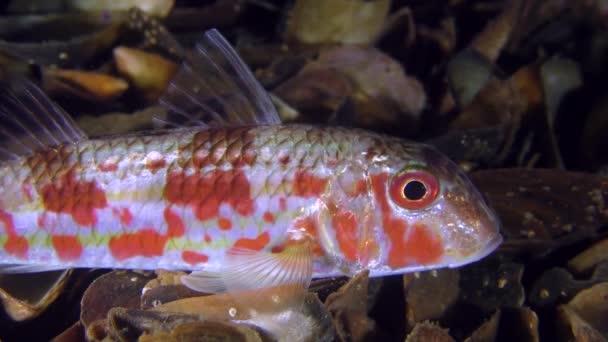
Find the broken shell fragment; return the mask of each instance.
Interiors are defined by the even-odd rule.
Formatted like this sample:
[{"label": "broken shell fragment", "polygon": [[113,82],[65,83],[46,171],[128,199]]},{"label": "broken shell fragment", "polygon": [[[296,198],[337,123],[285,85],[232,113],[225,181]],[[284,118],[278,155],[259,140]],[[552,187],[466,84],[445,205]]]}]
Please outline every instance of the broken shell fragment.
[{"label": "broken shell fragment", "polygon": [[137,49],[126,47],[118,47],[114,49],[114,59],[119,73],[129,79],[134,86],[148,101],[153,102],[157,100],[165,91],[170,81],[177,69],[177,64],[157,54],[147,52]]},{"label": "broken shell fragment", "polygon": [[567,305],[571,309],[578,314],[578,316],[603,335],[608,337],[608,282],[604,282],[593,286],[578,293]]},{"label": "broken shell fragment", "polygon": [[498,335],[498,339],[503,337],[509,341],[535,342],[540,341],[539,332],[539,322],[538,317],[534,311],[526,307],[505,307],[501,309]]},{"label": "broken shell fragment", "polygon": [[[331,113],[337,110],[346,97],[354,91],[352,82],[345,76],[337,71],[329,69],[318,69],[306,70],[302,69],[299,74],[283,83],[274,90],[275,95],[286,105],[278,108],[282,109],[288,106],[290,110],[286,113],[300,112],[296,115],[292,115],[292,119],[297,119],[300,121],[311,120],[315,121],[321,119],[316,117],[325,113],[327,117]],[[309,113],[306,118],[302,118],[301,112]]]},{"label": "broken shell fragment", "polygon": [[479,33],[475,37],[471,43],[471,47],[488,59],[493,62],[497,60],[508,41],[512,33],[520,18],[521,14],[522,1],[510,1],[505,3],[506,8],[502,11],[498,17],[489,22],[485,28]]},{"label": "broken shell fragment", "polygon": [[193,340],[266,341],[270,340],[264,333],[259,331],[254,327],[246,324],[212,320],[200,321],[197,315],[119,308],[114,308],[107,314],[110,328],[109,333],[114,338],[127,341],[135,340],[142,341],[176,341]]},{"label": "broken shell fragment", "polygon": [[587,249],[576,256],[568,262],[568,268],[577,273],[584,273],[589,271],[599,264],[602,263],[608,262],[608,255],[605,250],[608,250],[608,238],[597,242]]},{"label": "broken shell fragment", "polygon": [[[85,64],[110,47],[123,33],[123,26],[121,22],[108,22],[107,17],[102,13],[77,13],[79,14],[51,15],[40,17],[18,17],[5,20],[0,27],[0,34],[4,40],[0,40],[0,53],[21,59],[31,64],[36,64],[44,66],[57,66],[63,68],[74,68]],[[29,41],[23,41],[22,37],[28,37]]]},{"label": "broken shell fragment", "polygon": [[107,113],[102,116],[86,115],[79,116],[76,121],[78,125],[88,136],[93,137],[114,134],[123,134],[129,132],[139,131],[153,128],[156,119],[161,121],[167,118],[167,109],[161,106],[152,106],[133,113]]},{"label": "broken shell fragment", "polygon": [[352,101],[353,121],[358,127],[393,127],[398,123],[402,129],[406,126],[409,134],[416,131],[421,113],[426,103],[426,94],[422,85],[418,80],[406,74],[401,64],[388,55],[375,48],[362,46],[345,45],[322,49],[317,59],[304,66],[297,74],[274,89],[276,95],[315,122],[322,120],[328,122],[327,115],[320,117],[319,112],[335,113],[348,101]]},{"label": "broken shell fragment", "polygon": [[370,338],[375,330],[375,323],[368,315],[368,309],[367,305],[368,299],[369,277],[369,271],[365,271],[358,274],[343,286],[336,292],[329,295],[324,304],[333,316],[337,334],[344,340],[362,341]]},{"label": "broken shell fragment", "polygon": [[549,122],[552,128],[559,106],[560,103],[567,94],[575,89],[579,88],[583,84],[581,68],[574,60],[563,58],[553,57],[544,63],[540,68],[540,74],[544,91]]},{"label": "broken shell fragment", "polygon": [[574,310],[567,305],[560,305],[557,310],[558,314],[558,325],[559,331],[557,335],[561,337],[561,341],[605,341],[604,336],[578,315],[575,310]]},{"label": "broken shell fragment", "polygon": [[[508,238],[504,247],[508,247],[517,240],[540,241],[550,242],[553,247],[558,247],[561,241],[571,243],[573,239],[583,239],[595,233],[600,227],[608,222],[608,212],[605,200],[608,196],[608,183],[605,178],[590,173],[565,171],[556,169],[534,169],[512,168],[477,171],[471,174],[472,181],[485,196],[491,206],[499,215],[504,233]],[[545,245],[542,253],[548,253],[552,249]]]},{"label": "broken shell fragment", "polygon": [[[473,96],[470,103],[464,107],[462,111],[455,120],[450,123],[450,128],[465,129],[473,129],[501,125],[516,128],[519,124],[520,119],[527,105],[526,99],[513,84],[512,80],[501,80],[491,77]],[[472,89],[465,91],[473,93],[477,87],[473,84]],[[463,100],[467,96],[463,91]]]},{"label": "broken shell fragment", "polygon": [[80,321],[79,320],[60,334],[54,337],[51,342],[70,342],[85,341],[84,330]]},{"label": "broken shell fragment", "polygon": [[101,73],[78,70],[70,70],[49,68],[43,70],[43,77],[42,86],[44,90],[52,96],[63,97],[68,97],[72,96],[82,99],[95,102],[107,102],[115,99],[122,95],[128,88],[128,83],[122,79]]},{"label": "broken shell fragment", "polygon": [[447,76],[450,88],[457,104],[461,107],[467,106],[492,77],[495,69],[494,65],[478,52],[472,49],[465,49],[451,58],[447,65]]},{"label": "broken shell fragment", "polygon": [[141,300],[141,307],[145,309],[154,308],[166,303],[182,299],[201,296],[201,292],[194,291],[183,285],[160,285],[144,290]]},{"label": "broken shell fragment", "polygon": [[417,323],[411,333],[409,333],[404,342],[422,342],[426,341],[443,342],[450,342],[455,341],[450,335],[448,329],[441,328],[440,326],[427,322],[423,322],[421,323]]},{"label": "broken shell fragment", "polygon": [[377,39],[383,30],[390,7],[391,1],[387,0],[368,1],[362,0],[335,0],[331,1],[315,0],[297,0],[290,11],[285,34],[287,41],[303,44],[321,44],[334,43],[357,44],[371,44]]},{"label": "broken shell fragment", "polygon": [[334,70],[338,70],[349,76],[366,95],[378,99],[385,99],[392,102],[401,112],[405,116],[410,116],[417,119],[426,104],[426,96],[423,85],[416,79],[407,75],[402,65],[387,54],[375,48],[349,45],[324,49],[319,55],[318,64]]},{"label": "broken shell fragment", "polygon": [[187,273],[175,271],[157,270],[157,277],[146,284],[142,291],[141,302],[141,307],[144,309],[153,308],[166,303],[181,299],[192,297],[197,297],[202,295],[200,292],[192,290],[182,284],[180,278]]},{"label": "broken shell fragment", "polygon": [[95,341],[102,341],[108,338],[110,334],[110,329],[108,323],[106,319],[98,319],[88,324],[85,328],[85,334],[86,340]]},{"label": "broken shell fragment", "polygon": [[98,320],[102,320],[106,318],[108,311],[114,307],[139,308],[142,290],[148,281],[152,279],[151,275],[130,271],[113,271],[97,278],[84,293],[81,303],[81,321],[83,325],[88,330],[89,325]]},{"label": "broken shell fragment", "polygon": [[179,58],[184,58],[186,54],[186,50],[181,45],[158,18],[149,15],[138,8],[132,7],[128,12],[127,27],[138,32],[143,36],[144,42],[144,47],[159,47],[172,56]]},{"label": "broken shell fragment", "polygon": [[75,9],[83,11],[95,12],[96,11],[125,11],[134,7],[139,9],[149,15],[160,17],[166,17],[171,11],[176,0],[144,0],[110,1],[88,0],[76,0],[74,1],[69,1],[70,5]]},{"label": "broken shell fragment", "polygon": [[64,271],[59,271],[24,274],[12,274],[0,275],[0,300],[4,310],[9,317],[15,321],[24,321],[33,319],[38,316],[54,302],[64,290],[73,270],[66,270]]},{"label": "broken shell fragment", "polygon": [[459,271],[454,269],[443,269],[435,271],[423,272],[417,276],[414,274],[408,274],[404,275],[404,288],[406,305],[407,327],[412,328],[418,323],[428,320],[435,320],[440,319],[453,304],[457,301],[460,290],[459,287]]},{"label": "broken shell fragment", "polygon": [[188,298],[178,300],[157,306],[151,310],[169,313],[177,313],[189,315],[196,315],[200,320],[209,321],[229,321],[243,323],[256,327],[278,340],[320,340],[327,341],[333,339],[335,330],[330,314],[314,293],[304,292],[301,297],[294,298],[284,296],[293,294],[293,289],[279,287],[256,291],[233,294],[221,294]]},{"label": "broken shell fragment", "polygon": [[108,327],[108,333],[122,340],[135,340],[144,333],[149,334],[154,334],[165,331],[169,331],[181,324],[195,322],[199,319],[196,315],[163,312],[134,309],[130,309],[122,307],[114,307],[108,311],[107,317]]},{"label": "broken shell fragment", "polygon": [[501,311],[497,310],[491,317],[491,318],[480,325],[464,342],[491,342],[496,340],[496,338],[501,317]]},{"label": "broken shell fragment", "polygon": [[162,342],[167,341],[171,342],[190,341],[203,341],[207,340],[220,341],[231,341],[254,342],[268,341],[272,339],[262,337],[260,333],[253,328],[242,324],[236,324],[228,322],[217,322],[209,321],[207,322],[195,322],[182,324],[177,326],[169,332],[164,331],[149,335],[145,334],[141,335],[138,340],[140,342]]}]

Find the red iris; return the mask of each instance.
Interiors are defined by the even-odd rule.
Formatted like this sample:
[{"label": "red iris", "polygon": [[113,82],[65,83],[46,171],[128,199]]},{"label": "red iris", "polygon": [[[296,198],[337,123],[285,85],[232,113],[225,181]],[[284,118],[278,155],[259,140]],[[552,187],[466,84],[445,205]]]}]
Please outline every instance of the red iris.
[{"label": "red iris", "polygon": [[398,205],[406,209],[413,210],[421,209],[432,203],[436,198],[439,192],[439,185],[437,179],[428,172],[420,170],[413,170],[411,171],[406,171],[394,177],[390,185],[390,195],[393,201]]}]

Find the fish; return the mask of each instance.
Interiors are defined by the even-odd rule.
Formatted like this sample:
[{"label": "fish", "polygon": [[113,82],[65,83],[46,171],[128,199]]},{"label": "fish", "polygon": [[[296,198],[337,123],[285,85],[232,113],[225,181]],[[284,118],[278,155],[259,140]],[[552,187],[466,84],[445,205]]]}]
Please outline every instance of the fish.
[{"label": "fish", "polygon": [[0,273],[37,272],[70,268],[155,269],[192,271],[181,278],[183,284],[199,292],[216,293],[286,286],[307,287],[313,278],[343,275],[352,276],[364,271],[376,277],[467,265],[490,255],[502,242],[499,219],[459,167],[431,146],[357,128],[282,123],[269,95],[221,33],[213,28],[203,34],[159,102],[173,114],[158,121],[159,129],[116,136],[87,137],[67,113],[29,80],[11,80],[2,85],[0,102]]}]

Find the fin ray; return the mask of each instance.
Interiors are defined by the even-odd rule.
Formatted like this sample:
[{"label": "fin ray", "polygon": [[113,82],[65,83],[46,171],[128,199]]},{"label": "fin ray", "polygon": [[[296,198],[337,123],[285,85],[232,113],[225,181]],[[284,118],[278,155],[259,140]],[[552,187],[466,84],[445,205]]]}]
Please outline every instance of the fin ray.
[{"label": "fin ray", "polygon": [[0,158],[11,159],[64,143],[71,143],[86,139],[86,135],[78,127],[71,117],[49,98],[45,95],[43,91],[30,81],[22,78],[15,78],[2,82],[0,89],[0,143],[2,147]]},{"label": "fin ray", "polygon": [[[196,73],[195,76],[205,88],[207,92],[211,94],[211,98],[217,99],[225,109],[226,113],[226,118],[220,118],[227,122],[231,122],[241,124],[242,120],[238,116],[239,109],[237,108],[237,102],[240,104],[241,100],[238,95],[236,98],[237,101],[229,101],[223,98],[222,94],[215,90],[213,86],[206,84],[204,79],[201,78],[201,74]],[[207,77],[209,77],[208,73],[214,72],[217,79],[217,83],[222,86],[222,89],[226,88],[225,92],[228,93],[230,85],[227,81],[230,77],[213,59],[200,45],[197,45],[196,50],[198,53],[205,57],[207,63],[195,60],[193,60],[193,63],[197,63],[197,68],[201,70],[205,69],[208,65],[212,70],[206,70]]]},{"label": "fin ray", "polygon": [[167,119],[175,124],[179,119],[187,119],[186,123],[180,122],[179,126],[190,125],[238,125],[281,124],[280,118],[268,94],[236,52],[219,32],[213,29],[205,32],[203,38],[198,41],[192,55],[186,58],[159,102],[178,117]]},{"label": "fin ray", "polygon": [[181,282],[187,287],[196,291],[204,293],[221,293],[226,292],[226,288],[224,283],[221,278],[220,274],[216,272],[200,271],[196,271],[188,275],[180,277]]},{"label": "fin ray", "polygon": [[[48,127],[48,125],[40,121],[43,117],[31,113],[34,120],[43,128],[44,128],[49,137],[54,138],[57,144],[69,141],[79,140],[85,137],[85,135],[76,125],[69,115],[62,110],[59,106],[52,101],[44,94],[40,88],[36,87],[26,87],[26,92],[32,96],[28,98],[37,104],[41,114],[45,112],[45,108],[53,109],[46,114],[50,116],[49,124],[54,127]],[[57,132],[61,136],[57,139],[56,134],[52,132]],[[65,132],[64,128],[70,130]]]}]

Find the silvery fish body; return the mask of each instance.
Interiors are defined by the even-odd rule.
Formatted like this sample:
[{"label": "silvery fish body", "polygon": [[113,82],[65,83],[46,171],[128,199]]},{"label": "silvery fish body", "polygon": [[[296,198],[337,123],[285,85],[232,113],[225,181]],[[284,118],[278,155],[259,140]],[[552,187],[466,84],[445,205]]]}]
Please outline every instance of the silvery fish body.
[{"label": "silvery fish body", "polygon": [[[497,219],[465,175],[454,163],[430,147],[358,129],[280,124],[270,103],[243,65],[214,30],[205,40],[221,47],[231,69],[220,76],[239,75],[234,87],[246,93],[253,119],[237,124],[216,124],[229,115],[214,115],[215,125],[203,124],[170,130],[88,140],[54,104],[43,121],[18,96],[10,97],[13,105],[26,106],[36,129],[25,129],[30,141],[19,140],[22,151],[6,150],[7,160],[0,165],[0,262],[32,269],[83,267],[190,270],[205,271],[207,277],[237,270],[286,275],[274,282],[279,285],[288,280],[305,283],[311,278],[341,274],[351,275],[366,269],[376,276],[463,265],[478,260],[493,251],[501,241]],[[200,88],[190,93],[181,84],[197,70],[185,67],[172,85],[166,105],[179,111],[178,102],[202,103]],[[228,114],[240,112],[246,101],[238,103],[220,100]],[[35,97],[38,104],[48,101],[41,92],[25,87],[23,93]],[[190,281],[192,288],[205,289],[205,285]],[[218,110],[206,108],[213,114]]]}]

